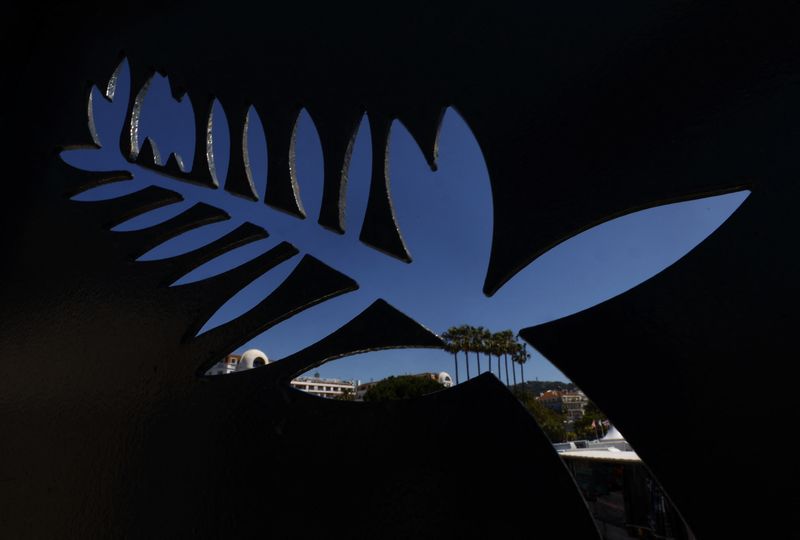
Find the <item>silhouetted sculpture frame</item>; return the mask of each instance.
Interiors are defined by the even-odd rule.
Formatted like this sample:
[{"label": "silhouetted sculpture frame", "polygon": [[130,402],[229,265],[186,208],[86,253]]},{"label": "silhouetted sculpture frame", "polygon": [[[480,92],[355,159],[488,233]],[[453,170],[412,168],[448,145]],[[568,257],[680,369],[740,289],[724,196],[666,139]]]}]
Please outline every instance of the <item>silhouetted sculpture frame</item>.
[{"label": "silhouetted sculpture frame", "polygon": [[[354,127],[364,113],[370,118],[374,164],[368,209],[360,237],[366,243],[401,259],[410,259],[395,221],[382,161],[390,121],[401,120],[435,168],[438,127],[445,107],[454,106],[476,134],[490,172],[495,221],[485,292],[491,294],[525,265],[553,245],[595,224],[644,207],[746,189],[752,192],[740,209],[705,242],[663,273],[612,301],[521,333],[605,410],[647,463],[699,538],[786,537],[793,481],[763,440],[736,441],[743,432],[788,433],[794,403],[790,388],[769,392],[767,412],[746,397],[767,382],[790,381],[798,296],[794,214],[800,169],[800,41],[797,37],[798,9],[794,2],[553,2],[516,6],[499,3],[461,3],[454,8],[414,1],[376,9],[373,5],[201,2],[122,4],[81,2],[68,6],[15,6],[8,17],[20,37],[2,36],[6,60],[2,122],[6,190],[1,214],[4,245],[0,342],[0,537],[230,537],[322,534],[338,520],[385,537],[590,537],[597,532],[569,475],[532,419],[502,385],[488,375],[419,400],[363,405],[314,399],[287,388],[290,377],[325,361],[358,351],[394,347],[439,347],[439,338],[382,300],[310,349],[264,368],[210,382],[197,374],[265,325],[357,285],[309,254],[285,289],[258,312],[198,339],[187,339],[199,317],[260,267],[244,267],[204,285],[168,289],[165,279],[265,233],[252,226],[198,253],[160,263],[134,264],[135,254],[174,231],[225,218],[203,207],[164,228],[122,237],[108,230],[122,218],[176,200],[178,194],[159,189],[88,207],[70,202],[70,195],[126,173],[86,173],[60,161],[59,149],[94,145],[85,110],[92,83],[105,89],[122,57],[128,58],[135,88],[156,71],[168,74],[176,95],[186,94],[200,120],[216,97],[230,118],[241,120],[251,103],[264,118],[270,157],[266,203],[302,217],[290,160],[293,118],[305,106],[319,130],[325,161],[325,191],[318,223],[335,231],[343,229],[343,185]],[[187,174],[173,157],[158,165],[147,143],[137,152],[122,137],[121,152],[174,177],[210,186],[215,182],[199,149]],[[312,469],[368,472],[358,489],[314,489]],[[244,163],[232,159],[225,190],[255,198]],[[355,449],[342,444],[345,427],[364,436]],[[294,256],[291,246],[284,246],[270,257]],[[217,458],[247,454],[246,464]]]}]

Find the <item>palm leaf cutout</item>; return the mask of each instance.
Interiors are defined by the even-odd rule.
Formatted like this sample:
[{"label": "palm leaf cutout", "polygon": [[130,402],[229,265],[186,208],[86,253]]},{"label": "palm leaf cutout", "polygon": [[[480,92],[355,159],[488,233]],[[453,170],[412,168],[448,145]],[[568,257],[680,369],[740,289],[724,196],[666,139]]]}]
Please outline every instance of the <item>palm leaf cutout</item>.
[{"label": "palm leaf cutout", "polygon": [[[295,126],[300,109],[289,107],[283,112],[263,104],[254,110],[268,119],[263,128],[268,151],[268,177],[264,204],[255,202],[259,196],[249,162],[247,136],[254,132],[246,102],[234,107],[230,98],[220,99],[230,134],[230,159],[222,192],[215,154],[213,96],[187,90],[194,118],[196,145],[190,165],[174,152],[165,161],[153,139],[138,140],[138,128],[146,90],[154,74],[132,66],[132,97],[118,116],[111,138],[98,135],[93,125],[92,98],[89,102],[89,124],[97,144],[114,139],[121,124],[121,152],[108,145],[90,153],[92,168],[99,164],[117,172],[86,173],[77,198],[103,199],[108,218],[102,224],[110,228],[155,209],[179,208],[183,211],[163,222],[123,234],[132,260],[159,248],[172,238],[190,236],[194,230],[215,223],[221,227],[243,215],[261,224],[242,221],[227,229],[227,234],[190,253],[174,256],[175,266],[165,277],[163,284],[186,283],[186,276],[214,265],[236,248],[272,241],[271,250],[204,283],[222,282],[188,328],[185,340],[193,340],[199,331],[237,335],[215,349],[220,356],[283,321],[281,327],[304,333],[307,326],[322,327],[310,340],[327,338],[344,320],[354,320],[376,299],[388,296],[391,304],[419,316],[420,299],[425,299],[424,321],[441,329],[462,322],[461,307],[489,314],[497,326],[516,329],[573,313],[610,297],[570,298],[567,303],[553,297],[548,275],[570,275],[571,269],[555,272],[546,270],[565,248],[585,250],[581,240],[613,224],[632,223],[638,212],[595,227],[544,254],[512,279],[491,300],[480,293],[484,267],[466,268],[458,265],[466,250],[472,250],[466,259],[487,261],[491,242],[491,196],[487,176],[454,185],[433,185],[426,179],[398,184],[400,218],[407,207],[414,206],[426,221],[407,231],[420,257],[383,281],[405,281],[375,289],[371,264],[357,264],[340,257],[336,266],[346,268],[346,275],[306,253],[325,248],[326,260],[345,236],[345,195],[349,162],[362,109],[345,107],[310,111],[322,143],[324,170],[318,225],[297,218],[308,213],[314,205],[303,204],[294,161]],[[388,142],[390,122],[384,114],[368,112],[373,163],[368,196],[354,207],[356,216],[361,209],[365,218],[358,236],[366,244],[403,261],[410,261],[405,242],[399,232],[388,184]],[[235,321],[213,328],[221,307],[264,274],[272,279],[272,293]],[[664,265],[610,284],[618,295],[674,262],[716,228],[718,222],[671,255]],[[422,150],[427,164],[435,170],[438,123],[427,141],[413,140]],[[286,298],[299,296],[287,287],[303,288],[305,281],[328,284],[300,302],[290,303]],[[123,62],[100,94],[110,100],[122,89]],[[301,226],[317,235],[304,246],[296,232]],[[431,206],[463,192],[471,193],[444,208]],[[589,267],[597,275],[596,264],[589,258],[574,258],[577,267]],[[281,228],[285,243],[266,232],[274,227]],[[171,78],[173,96],[185,95]],[[278,313],[271,311],[277,301],[288,303]],[[485,167],[480,159],[469,162],[472,169]],[[742,200],[731,200],[728,216]],[[572,297],[570,290],[561,286],[562,296]],[[182,201],[192,193],[198,202]],[[119,95],[112,105],[126,104]],[[481,155],[473,138],[473,154]],[[461,305],[453,305],[452,298],[463,300]],[[411,133],[426,133],[417,126]],[[556,306],[541,311],[540,305]],[[297,347],[283,352],[295,354]]]},{"label": "palm leaf cutout", "polygon": [[[122,125],[119,152],[100,144],[107,139],[99,134],[95,124],[93,97],[89,97],[89,127],[97,148],[86,156],[93,166],[109,164],[115,171],[87,174],[84,182],[71,193],[75,200],[104,205],[104,227],[112,229],[121,225],[131,230],[120,232],[129,257],[135,261],[169,241],[202,227],[231,220],[231,215],[208,198],[187,206],[182,194],[172,189],[166,177],[194,184],[210,194],[219,187],[212,133],[212,95],[187,92],[195,117],[195,152],[189,169],[180,155],[172,152],[164,161],[155,141],[149,137],[139,142],[139,125],[146,93],[154,74],[131,66],[131,91]],[[225,350],[215,350],[214,354],[225,354],[250,338],[309,308],[358,289],[356,281],[287,241],[282,241],[260,255],[221,274],[207,279],[203,287],[204,306],[198,310],[184,337],[187,342],[203,339],[211,343],[219,343],[218,335],[237,336],[234,341],[225,338]],[[266,136],[270,152],[269,177],[265,198],[268,205],[296,217],[305,217],[295,172],[294,155],[294,133],[298,110],[272,111]],[[382,173],[374,176],[367,211],[370,216],[365,222],[360,235],[372,247],[408,262],[410,258],[397,228],[389,193],[386,167],[376,167]],[[245,221],[226,234],[188,253],[173,255],[173,270],[164,277],[164,286],[173,284],[202,265],[211,264],[232,250],[269,237],[269,232],[259,225]],[[249,106],[231,107],[229,100],[225,108],[231,133],[230,162],[224,187],[227,194],[252,201],[258,200],[249,164],[247,144]],[[344,199],[342,190],[346,182],[347,165],[361,112],[353,110],[347,119],[349,128],[339,133],[347,136],[347,144],[338,151],[328,150],[325,163],[338,162],[338,166],[328,170],[340,187],[339,193],[329,194],[331,181],[326,183],[319,223],[337,232],[343,232]],[[225,302],[259,277],[288,264],[295,264],[286,277],[264,298],[248,311],[231,320],[198,334]],[[117,98],[124,60],[111,77],[102,94],[111,103]],[[165,220],[148,219],[156,209],[176,209],[181,211]],[[421,345],[438,347],[441,342],[426,330]],[[80,157],[68,153],[63,155],[68,162],[81,162]],[[265,206],[253,206],[249,212],[269,211]],[[364,312],[385,314],[385,308]],[[131,227],[137,218],[146,224]],[[335,200],[336,212],[331,211],[330,200]],[[382,135],[388,145],[388,127]]]}]

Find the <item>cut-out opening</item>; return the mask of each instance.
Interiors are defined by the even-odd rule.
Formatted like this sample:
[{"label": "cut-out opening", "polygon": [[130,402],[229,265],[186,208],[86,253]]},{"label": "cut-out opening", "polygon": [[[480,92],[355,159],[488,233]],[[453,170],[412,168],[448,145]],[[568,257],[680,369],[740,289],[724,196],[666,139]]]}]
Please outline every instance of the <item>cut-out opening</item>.
[{"label": "cut-out opening", "polygon": [[673,540],[682,540],[694,538],[689,527],[652,473],[620,431],[600,409],[573,383],[557,381],[537,381],[516,385],[512,390],[522,404],[531,414],[550,441],[575,481],[598,527],[603,533],[603,538],[652,537]]},{"label": "cut-out opening", "polygon": [[224,273],[238,267],[268,250],[274,242],[267,240],[258,240],[236,248],[212,259],[198,266],[172,283],[172,286],[179,286],[204,280]]},{"label": "cut-out opening", "polygon": [[266,188],[267,172],[268,152],[263,124],[254,107],[250,106],[247,113],[246,128],[243,141],[243,147],[247,153],[247,163],[250,170],[251,176],[256,193],[262,198]]},{"label": "cut-out opening", "polygon": [[[528,313],[529,326],[540,324],[585,310],[617,296],[650,279],[674,264],[694,249],[723,224],[750,195],[749,189],[725,194],[660,206],[628,214],[593,227],[559,244],[538,258],[501,288],[490,301],[503,305],[512,313]],[[536,309],[530,309],[533,302],[537,304]]]},{"label": "cut-out opening", "polygon": [[154,226],[164,222],[178,215],[186,210],[191,204],[187,201],[182,201],[157,208],[131,218],[113,227],[111,230],[115,232],[127,232],[139,230]]},{"label": "cut-out opening", "polygon": [[211,113],[208,119],[207,142],[207,161],[214,177],[221,187],[225,185],[230,159],[230,134],[228,120],[223,108],[219,101],[215,99],[211,108]]},{"label": "cut-out opening", "polygon": [[226,221],[226,222],[215,223],[198,227],[174,237],[162,243],[143,254],[136,259],[139,261],[148,261],[161,260],[182,255],[200,248],[220,238],[235,228],[234,225]]},{"label": "cut-out opening", "polygon": [[298,199],[302,208],[315,210],[319,208],[322,200],[323,180],[323,157],[321,144],[318,131],[308,111],[304,108],[300,111],[293,129],[291,154],[293,161],[292,165],[296,172],[295,178],[298,186]]},{"label": "cut-out opening", "polygon": [[184,164],[184,172],[191,167],[193,155],[195,151],[194,128],[194,114],[190,103],[188,99],[177,100],[173,97],[168,78],[156,73],[151,79],[142,103],[138,125],[139,142],[148,137],[156,143],[160,151],[162,164],[166,164],[171,153],[175,153]]},{"label": "cut-out opening", "polygon": [[246,284],[215,311],[213,315],[206,321],[198,332],[198,336],[235,319],[251,310],[268,296],[272,292],[280,286],[296,267],[300,260],[297,256],[290,259],[267,271],[252,281]]},{"label": "cut-out opening", "polygon": [[[324,337],[377,296],[384,297],[420,321],[440,330],[469,318],[493,328],[530,326],[581,311],[631,289],[672,265],[710,235],[748,198],[748,190],[647,209],[605,222],[559,244],[513,278],[491,299],[482,298],[478,284],[485,274],[492,226],[491,192],[483,156],[464,119],[448,109],[441,124],[441,151],[439,172],[434,177],[420,170],[425,163],[415,141],[404,127],[391,130],[391,198],[405,237],[415,254],[415,264],[407,266],[360,249],[357,238],[367,206],[370,174],[369,125],[364,117],[355,141],[347,191],[348,221],[355,219],[341,239],[323,231],[311,220],[301,224],[267,208],[225,199],[225,193],[187,186],[122,160],[116,144],[124,118],[130,74],[123,61],[103,91],[92,88],[87,105],[89,129],[101,150],[63,153],[66,162],[92,170],[134,170],[134,180],[100,186],[74,197],[75,201],[96,202],[116,198],[150,185],[170,187],[185,196],[186,201],[145,213],[115,226],[114,231],[131,231],[157,225],[200,201],[226,209],[235,218],[229,223],[198,228],[146,252],[140,260],[174,257],[200,248],[248,220],[269,229],[274,238],[235,250],[211,260],[174,282],[180,285],[226,272],[257,256],[267,247],[285,239],[355,277],[361,286],[358,292],[298,315],[250,341],[237,361],[228,359],[222,363],[238,372],[258,368],[272,361],[267,355],[247,355],[254,342],[269,337],[265,351],[280,359]],[[447,373],[453,383],[489,370],[516,390],[551,368],[533,365],[527,373],[513,363],[510,377],[504,360],[473,354],[470,374],[443,351],[404,350],[372,352],[350,358],[371,358],[368,370],[346,373],[332,368],[350,360],[344,359],[316,368],[296,378],[307,378],[305,391],[330,383],[317,393],[330,398],[334,380],[373,382],[393,376]],[[166,156],[173,151],[185,157],[193,155],[198,142],[189,137],[194,120],[188,100],[178,102],[169,94],[167,78],[156,75],[138,91],[130,133],[134,154],[145,136],[152,136]],[[299,170],[298,181],[308,208],[320,207],[323,164],[319,135],[308,114],[302,109],[291,133],[289,164],[292,171]],[[299,257],[242,286],[200,329],[200,334],[241,316],[275,289],[297,264]],[[241,142],[258,192],[265,193],[267,151],[263,125],[251,107]],[[214,99],[208,124],[208,162],[213,170],[228,171],[230,149],[228,120],[219,102]],[[400,353],[413,359],[407,368],[397,361]],[[354,396],[362,385],[353,383]]]},{"label": "cut-out opening", "polygon": [[141,185],[128,179],[116,179],[110,182],[82,191],[71,197],[71,200],[81,202],[93,202],[106,200],[124,196],[135,192],[141,190]]},{"label": "cut-out opening", "polygon": [[94,119],[94,104],[95,96],[100,94],[99,90],[94,86],[92,86],[89,95],[87,115],[88,115],[88,125],[90,134],[95,145],[99,147],[100,145],[100,139],[96,127]]},{"label": "cut-out opening", "polygon": [[645,465],[633,451],[617,450],[615,446],[601,447],[588,446],[561,452],[560,456],[574,479],[586,504],[604,539],[643,538],[655,538],[669,540],[693,540],[695,536],[667,495]]},{"label": "cut-out opening", "polygon": [[[118,86],[120,85],[120,76],[123,71],[127,71],[127,58],[122,58],[109,79],[103,94],[104,99],[110,102],[114,100]],[[127,80],[121,84],[123,84],[127,84]]]},{"label": "cut-out opening", "polygon": [[[416,398],[452,387],[455,383],[452,376],[446,367],[449,362],[443,350],[411,349],[369,351],[340,358],[312,368],[290,380],[290,387],[317,397],[347,401],[366,402]],[[244,352],[231,354],[210,368],[205,374],[212,376],[243,372],[258,366],[241,363],[240,359],[250,351],[268,350],[270,344],[262,340],[262,349],[246,346]],[[425,367],[420,368],[419,357],[426,356]],[[389,374],[384,373],[387,365],[392,366]],[[268,353],[261,353],[265,358]]]},{"label": "cut-out opening", "polygon": [[291,387],[316,397],[343,401],[366,402],[392,401],[419,398],[452,387],[452,377],[446,372],[424,372],[412,374],[390,375],[377,381],[365,381],[356,378],[344,379],[323,377],[316,371],[306,373],[289,381]]},{"label": "cut-out opening", "polygon": [[[491,187],[481,149],[466,121],[451,108],[445,111],[439,130],[439,168],[432,174],[417,142],[401,122],[394,122],[390,137],[391,198],[403,235],[416,259],[408,266],[362,245],[358,240],[369,197],[371,170],[371,131],[366,115],[362,120],[353,145],[346,192],[345,234],[340,236],[319,226],[314,219],[302,221],[260,203],[243,200],[221,190],[184,183],[125,160],[117,145],[128,105],[130,77],[127,61],[122,61],[105,91],[93,89],[89,109],[102,149],[62,153],[66,162],[91,171],[131,170],[135,179],[93,188],[74,199],[101,202],[153,185],[173,190],[184,196],[185,202],[147,213],[115,227],[119,232],[155,225],[200,201],[225,211],[233,218],[229,222],[197,228],[156,247],[140,260],[164,259],[190,253],[248,221],[270,232],[270,240],[234,249],[176,278],[178,286],[227,272],[284,240],[356,280],[360,290],[325,302],[284,321],[251,340],[245,347],[258,348],[258,340],[268,340],[270,357],[284,358],[331,333],[379,297],[438,332],[467,319],[491,328],[522,328],[574,313],[619,294],[663,270],[693,248],[725,220],[748,194],[743,192],[652,209],[607,222],[556,247],[520,273],[490,300],[480,293],[490,253],[493,214]],[[189,98],[178,102],[170,95],[168,79],[156,74],[141,104],[141,135],[151,135],[165,154],[176,150],[186,158],[194,154],[194,117]],[[307,208],[320,208],[323,179],[322,147],[316,126],[303,108],[295,121],[290,144],[297,156],[298,180]],[[204,332],[246,312],[287,276],[296,262],[280,265],[228,299],[200,330]],[[241,134],[258,195],[266,192],[267,140],[261,118],[251,106],[247,111],[247,130]],[[228,171],[230,147],[228,120],[218,100],[211,100],[211,114],[198,120],[209,123],[209,159],[218,171]],[[451,358],[441,351],[435,351],[442,368],[428,367],[431,351],[415,351],[416,365],[400,372],[377,361],[378,371],[370,375],[353,374],[364,380],[382,378],[391,374],[446,371],[456,379]],[[506,382],[505,368],[492,359],[492,372]],[[466,368],[460,367],[459,380],[466,380]],[[525,378],[541,375],[535,367]],[[478,371],[472,358],[471,377]],[[114,100],[97,99],[105,94]],[[482,359],[484,372],[489,359]]]},{"label": "cut-out opening", "polygon": [[224,375],[232,373],[241,372],[265,366],[271,363],[267,354],[260,350],[256,349],[249,349],[239,354],[230,354],[209,368],[206,374],[211,376]]},{"label": "cut-out opening", "polygon": [[355,132],[355,136],[351,144],[352,149],[348,166],[343,208],[344,216],[344,234],[352,236],[359,231],[365,215],[369,192],[368,187],[371,170],[371,150],[369,121],[364,114]]}]

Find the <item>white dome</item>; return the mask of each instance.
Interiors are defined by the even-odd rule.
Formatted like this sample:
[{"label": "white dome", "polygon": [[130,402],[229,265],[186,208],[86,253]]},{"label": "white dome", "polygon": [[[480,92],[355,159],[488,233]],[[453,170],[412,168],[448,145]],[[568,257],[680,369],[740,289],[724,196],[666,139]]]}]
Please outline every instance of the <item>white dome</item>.
[{"label": "white dome", "polygon": [[452,386],[452,379],[450,375],[448,373],[444,372],[440,372],[437,378],[439,383],[446,387],[448,387]]},{"label": "white dome", "polygon": [[250,349],[243,353],[236,367],[236,371],[242,371],[268,364],[269,360],[265,353],[257,349]]}]

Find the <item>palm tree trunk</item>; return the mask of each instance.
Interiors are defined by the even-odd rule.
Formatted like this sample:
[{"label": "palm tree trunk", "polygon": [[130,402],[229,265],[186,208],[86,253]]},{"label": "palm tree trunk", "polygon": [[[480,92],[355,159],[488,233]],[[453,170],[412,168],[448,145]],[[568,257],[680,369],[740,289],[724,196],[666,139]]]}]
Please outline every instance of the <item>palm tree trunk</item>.
[{"label": "palm tree trunk", "polygon": [[465,349],[464,354],[465,352],[465,363],[467,376],[467,380],[471,379],[470,378],[469,366],[468,357],[468,353]]},{"label": "palm tree trunk", "polygon": [[509,386],[509,375],[508,362],[508,358],[506,354],[504,354],[505,365],[506,385]]},{"label": "palm tree trunk", "polygon": [[517,382],[516,373],[516,369],[514,365],[513,364],[516,363],[512,361],[512,372],[514,382],[514,386],[516,389]]},{"label": "palm tree trunk", "polygon": [[457,353],[454,352],[454,360],[455,370],[456,384],[459,384],[459,377],[458,366]]},{"label": "palm tree trunk", "polygon": [[492,358],[490,353],[489,355],[488,353],[488,364],[489,362],[488,372],[491,373]]},{"label": "palm tree trunk", "polygon": [[478,352],[476,352],[477,362],[477,370],[479,376],[481,374],[480,357],[480,353]]}]

